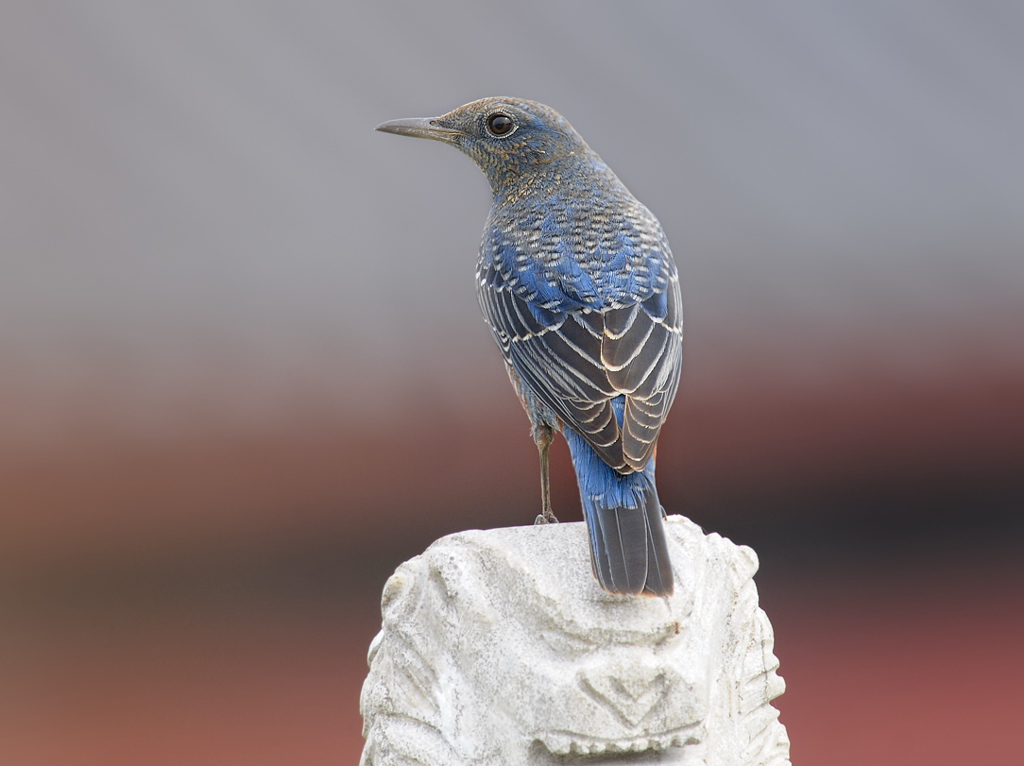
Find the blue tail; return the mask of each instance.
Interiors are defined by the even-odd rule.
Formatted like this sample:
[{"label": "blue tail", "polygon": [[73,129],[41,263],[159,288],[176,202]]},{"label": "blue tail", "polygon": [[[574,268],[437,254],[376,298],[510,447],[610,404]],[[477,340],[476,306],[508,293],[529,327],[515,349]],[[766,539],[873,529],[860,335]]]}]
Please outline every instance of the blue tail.
[{"label": "blue tail", "polygon": [[631,594],[672,595],[673,579],[662,518],[662,511],[655,486],[653,457],[643,472],[621,475],[606,464],[579,434],[566,426],[564,430],[577,475],[585,518],[589,532],[592,563],[595,575],[603,589],[614,593]]}]

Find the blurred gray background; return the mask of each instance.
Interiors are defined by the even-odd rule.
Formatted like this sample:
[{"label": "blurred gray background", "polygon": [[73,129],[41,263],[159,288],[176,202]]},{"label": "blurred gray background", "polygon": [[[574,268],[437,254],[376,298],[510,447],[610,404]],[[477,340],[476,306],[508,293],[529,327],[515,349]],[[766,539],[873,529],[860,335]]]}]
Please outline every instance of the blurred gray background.
[{"label": "blurred gray background", "polygon": [[[404,558],[454,529],[528,522],[536,512],[536,457],[521,413],[477,308],[472,271],[489,200],[485,180],[468,159],[442,146],[374,133],[384,119],[435,115],[485,95],[513,95],[541,101],[561,111],[665,226],[682,274],[686,326],[683,386],[658,456],[665,506],[758,548],[784,624],[805,625],[823,606],[793,584],[830,578],[877,584],[867,603],[912,571],[959,581],[982,564],[1017,560],[1024,472],[1024,10],[1017,2],[520,3],[18,2],[0,9],[0,572],[12,686],[36,702],[9,706],[8,740],[22,764],[73,753],[78,762],[214,763],[243,753],[249,763],[354,759],[359,749],[355,696],[384,578]],[[260,717],[178,719],[208,692],[206,666],[186,664],[168,676],[193,679],[167,698],[160,641],[139,624],[160,623],[156,636],[181,635],[182,656],[247,655],[257,625],[308,626],[262,645],[213,696],[237,712],[276,678],[317,713],[287,718],[283,740],[268,744]],[[800,685],[799,630],[778,647],[791,690],[781,705],[798,753],[822,763],[856,763],[878,743],[828,754],[846,719],[838,708],[830,729]],[[905,762],[956,763],[979,752],[927,748],[928,733],[943,720],[923,711]],[[554,475],[558,515],[578,520],[578,501],[564,449]],[[75,695],[91,677],[107,705],[95,712]],[[161,660],[124,667],[118,658],[143,646]],[[194,747],[181,749],[170,730],[192,726]],[[895,611],[878,621],[878,635],[897,635]],[[1013,567],[992,580],[1016,588],[1023,578]],[[277,690],[260,710],[276,721]],[[971,633],[990,647],[998,627]],[[331,665],[345,638],[346,671]],[[36,671],[63,668],[47,685]],[[978,721],[1001,720],[982,704]]]}]

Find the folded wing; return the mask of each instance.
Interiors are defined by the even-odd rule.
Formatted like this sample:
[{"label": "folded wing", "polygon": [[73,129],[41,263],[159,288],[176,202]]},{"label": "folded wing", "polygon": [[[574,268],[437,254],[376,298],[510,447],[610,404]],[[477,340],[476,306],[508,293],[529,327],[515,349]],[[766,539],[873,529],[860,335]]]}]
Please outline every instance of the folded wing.
[{"label": "folded wing", "polygon": [[681,365],[682,312],[678,278],[673,271],[665,289],[634,305],[601,310],[585,309],[568,312],[550,311],[528,302],[506,286],[482,279],[479,299],[487,321],[507,361],[534,395],[584,438],[608,465],[623,474],[644,469],[653,454],[657,438],[677,390]]}]

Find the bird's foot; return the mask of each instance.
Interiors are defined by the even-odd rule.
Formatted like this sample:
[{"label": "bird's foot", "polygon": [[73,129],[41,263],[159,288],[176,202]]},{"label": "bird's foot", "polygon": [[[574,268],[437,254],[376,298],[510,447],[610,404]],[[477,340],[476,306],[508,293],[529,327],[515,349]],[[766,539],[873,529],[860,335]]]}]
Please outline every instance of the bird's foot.
[{"label": "bird's foot", "polygon": [[536,516],[535,525],[558,523],[558,520],[550,510],[548,510]]}]

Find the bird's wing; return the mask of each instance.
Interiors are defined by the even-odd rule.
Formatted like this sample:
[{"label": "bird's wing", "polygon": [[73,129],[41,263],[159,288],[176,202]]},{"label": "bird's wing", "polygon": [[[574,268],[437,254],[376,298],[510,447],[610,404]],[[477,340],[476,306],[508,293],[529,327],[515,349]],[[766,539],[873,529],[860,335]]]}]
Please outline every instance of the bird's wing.
[{"label": "bird's wing", "polygon": [[536,397],[585,438],[606,463],[624,474],[644,468],[653,454],[658,434],[676,393],[681,365],[682,312],[678,278],[673,269],[665,289],[636,304],[619,308],[560,312],[543,309],[516,295],[506,284],[480,280],[480,301],[486,319],[507,361]]}]

